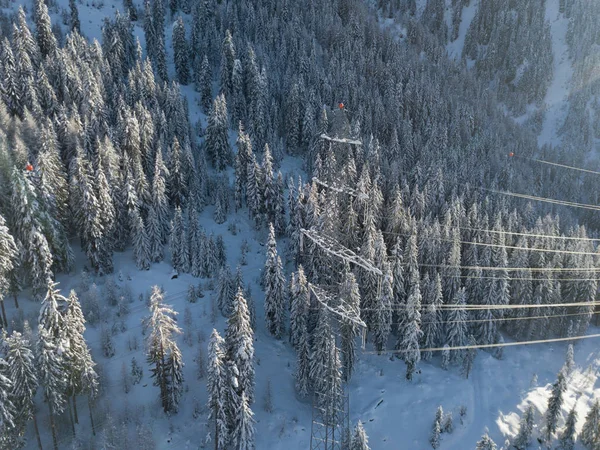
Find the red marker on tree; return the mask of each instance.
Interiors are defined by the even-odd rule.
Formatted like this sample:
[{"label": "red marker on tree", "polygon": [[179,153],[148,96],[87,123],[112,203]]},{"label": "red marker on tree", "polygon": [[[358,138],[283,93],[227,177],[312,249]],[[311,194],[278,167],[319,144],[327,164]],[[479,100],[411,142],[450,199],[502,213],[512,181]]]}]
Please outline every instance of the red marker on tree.
[{"label": "red marker on tree", "polygon": [[32,172],[34,170],[33,166],[29,163],[28,163],[25,168],[27,171]]}]

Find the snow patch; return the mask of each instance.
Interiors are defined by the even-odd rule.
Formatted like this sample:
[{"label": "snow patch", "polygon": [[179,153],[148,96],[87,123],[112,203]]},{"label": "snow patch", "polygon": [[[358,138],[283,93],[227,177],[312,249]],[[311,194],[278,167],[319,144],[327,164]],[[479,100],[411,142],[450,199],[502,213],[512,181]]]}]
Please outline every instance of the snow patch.
[{"label": "snow patch", "polygon": [[463,51],[466,35],[473,20],[479,4],[479,0],[471,0],[469,6],[463,8],[462,12],[458,38],[454,41],[447,44],[446,49],[447,47],[448,56],[453,59],[460,59]]},{"label": "snow patch", "polygon": [[546,6],[545,20],[550,23],[554,64],[553,73],[553,79],[545,98],[546,112],[541,132],[538,138],[538,145],[550,144],[556,146],[562,143],[557,132],[564,120],[567,110],[569,86],[573,75],[572,64],[568,54],[568,46],[566,39],[569,21],[564,15],[559,12],[559,0],[547,0]]}]

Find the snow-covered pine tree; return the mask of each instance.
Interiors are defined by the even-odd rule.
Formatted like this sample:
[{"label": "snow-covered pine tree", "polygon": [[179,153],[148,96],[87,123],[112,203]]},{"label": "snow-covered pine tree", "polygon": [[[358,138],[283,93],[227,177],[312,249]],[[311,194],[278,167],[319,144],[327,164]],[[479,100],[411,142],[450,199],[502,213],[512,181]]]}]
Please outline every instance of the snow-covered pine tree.
[{"label": "snow-covered pine tree", "polygon": [[14,392],[14,382],[8,377],[10,368],[5,360],[0,357],[0,437],[0,444],[3,440],[12,441],[11,436],[14,433],[16,409],[13,403],[12,393]]},{"label": "snow-covered pine tree", "polygon": [[133,255],[138,269],[143,270],[149,270],[150,266],[150,246],[146,230],[142,218],[137,209],[135,209],[130,219],[132,221],[131,228],[133,239]]},{"label": "snow-covered pine tree", "polygon": [[566,384],[565,375],[562,370],[558,372],[557,381],[553,384],[550,397],[548,401],[548,407],[545,416],[544,437],[547,442],[551,441],[553,435],[556,431],[563,402],[563,394],[566,390],[567,386]]},{"label": "snow-covered pine tree", "polygon": [[225,97],[222,93],[214,101],[208,119],[208,124],[206,130],[206,135],[205,144],[207,155],[210,161],[215,168],[220,171],[224,170],[227,165],[231,160],[231,150],[229,147],[227,131],[228,127],[228,122],[227,107]]},{"label": "snow-covered pine tree", "polygon": [[40,51],[42,57],[45,58],[49,56],[51,57],[56,54],[58,47],[57,41],[51,27],[51,20],[48,12],[48,8],[43,0],[35,0],[35,13],[36,35],[37,41]]},{"label": "snow-covered pine tree", "polygon": [[564,369],[565,373],[567,376],[571,374],[574,368],[575,363],[574,362],[574,353],[573,344],[569,343],[571,344],[568,344],[566,357],[564,365]]},{"label": "snow-covered pine tree", "polygon": [[306,328],[310,303],[309,298],[308,283],[302,266],[300,265],[297,272],[292,274],[290,286],[290,343],[298,350],[300,340]]},{"label": "snow-covered pine tree", "polygon": [[402,336],[398,343],[397,348],[401,351],[407,367],[406,374],[407,380],[411,380],[417,365],[421,358],[419,347],[419,343],[422,336],[421,325],[421,316],[420,312],[422,300],[418,272],[411,272],[411,286],[406,304],[406,310],[402,332]]},{"label": "snow-covered pine tree", "polygon": [[156,384],[160,389],[161,403],[165,412],[176,412],[183,379],[181,371],[183,366],[181,359],[181,354],[177,346],[174,335],[182,333],[175,320],[176,312],[163,302],[163,293],[158,286],[153,286],[150,301],[151,316],[146,320],[146,325],[149,329],[149,333],[146,339],[147,355],[147,360],[152,367],[151,372]]},{"label": "snow-covered pine tree", "polygon": [[39,445],[40,443],[40,438],[35,415],[35,395],[38,387],[37,370],[33,354],[30,347],[30,343],[18,332],[14,331],[6,340],[7,349],[6,356],[6,362],[8,365],[8,377],[13,383],[10,395],[14,408],[14,419],[16,435],[21,438],[24,435],[28,421],[34,419],[34,427]]},{"label": "snow-covered pine tree", "polygon": [[172,204],[178,207],[182,208],[186,201],[187,189],[185,178],[183,163],[183,156],[180,143],[177,137],[173,137],[173,142],[169,149],[168,160],[167,192]]},{"label": "snow-covered pine tree", "polygon": [[368,445],[368,438],[363,426],[362,422],[359,420],[354,430],[350,447],[350,450],[370,450],[370,447]]},{"label": "snow-covered pine tree", "polygon": [[235,298],[236,292],[233,285],[232,275],[229,266],[225,266],[220,269],[218,278],[217,291],[217,302],[219,309],[224,317],[229,317],[233,309],[233,302]]},{"label": "snow-covered pine tree", "polygon": [[493,440],[489,437],[487,429],[479,441],[478,441],[476,446],[476,450],[496,450],[497,446]]},{"label": "snow-covered pine tree", "polygon": [[233,91],[232,78],[233,71],[236,54],[233,39],[230,31],[228,28],[225,33],[225,37],[222,43],[221,50],[221,58],[220,75],[221,91],[224,95],[229,99]]},{"label": "snow-covered pine tree", "polygon": [[[427,296],[425,300],[425,306],[422,318],[422,329],[423,333],[422,348],[435,348],[439,346],[441,342],[442,326],[440,322],[441,308],[443,300],[442,295],[442,287],[440,274],[436,273],[435,279],[429,281],[429,286],[425,292]],[[428,361],[432,356],[432,351],[423,351],[422,356],[423,360]]]},{"label": "snow-covered pine tree", "polygon": [[188,245],[189,243],[186,237],[186,230],[181,209],[177,206],[176,208],[171,230],[171,257],[173,268],[181,273],[187,272],[189,265],[189,250]]},{"label": "snow-covered pine tree", "polygon": [[221,337],[217,331],[213,329],[209,342],[208,353],[208,374],[207,383],[209,415],[208,419],[211,430],[207,437],[207,442],[214,441],[214,448],[217,450],[223,450],[227,449],[229,432],[228,427],[227,409],[226,400],[227,372],[225,364],[226,359],[225,348],[225,342]]},{"label": "snow-covered pine tree", "polygon": [[[340,344],[343,374],[344,381],[349,381],[352,375],[356,358],[356,339],[359,333],[358,326],[352,321],[343,319],[340,326],[341,342]],[[344,280],[342,286],[342,297],[345,305],[350,311],[354,311],[358,315],[360,315],[360,296],[359,287],[353,272],[347,271],[344,275]],[[307,303],[309,299],[307,295]]]},{"label": "snow-covered pine tree", "polygon": [[58,442],[55,421],[55,416],[60,414],[64,411],[66,403],[67,380],[65,368],[66,364],[64,352],[58,346],[55,342],[55,338],[50,331],[40,324],[38,330],[36,365],[38,372],[40,385],[43,389],[44,397],[48,405],[53,441],[55,450],[58,450]]},{"label": "snow-covered pine tree", "polygon": [[587,414],[581,431],[580,438],[581,443],[589,450],[594,450],[600,447],[600,400],[595,400],[591,408]]},{"label": "snow-covered pine tree", "polygon": [[431,447],[435,449],[439,448],[440,442],[440,436],[442,431],[442,427],[443,411],[440,405],[436,411],[436,416],[433,424],[432,429],[429,440]]},{"label": "snow-covered pine tree", "polygon": [[212,71],[206,55],[204,55],[200,67],[200,71],[196,75],[196,89],[200,94],[200,103],[205,114],[209,113],[212,101]]},{"label": "snow-covered pine tree", "polygon": [[5,311],[4,304],[4,294],[8,291],[10,284],[10,276],[14,266],[14,262],[18,255],[16,244],[5,223],[4,217],[0,214],[0,305],[2,312],[2,318],[4,322],[4,327],[8,327],[8,322]]},{"label": "snow-covered pine tree", "polygon": [[238,394],[245,397],[249,405],[253,403],[254,399],[254,347],[253,345],[254,333],[250,324],[250,317],[247,304],[240,286],[233,302],[233,309],[229,317],[225,340],[226,344],[226,354],[228,359],[234,362],[238,370]]},{"label": "snow-covered pine tree", "polygon": [[[376,297],[375,303],[373,306],[374,311],[370,314],[372,321],[372,329],[374,336],[374,344],[375,348],[378,352],[382,352],[386,348],[389,335],[391,330],[392,316],[393,286],[393,278],[390,265],[389,263],[384,263],[383,272],[383,278],[380,295]],[[420,292],[419,294],[419,306],[420,304]]]},{"label": "snow-covered pine tree", "polygon": [[534,420],[534,412],[533,405],[529,404],[522,417],[520,422],[519,431],[513,442],[513,446],[518,450],[525,450],[529,446],[531,439],[533,430]]},{"label": "snow-covered pine tree", "polygon": [[341,363],[340,363],[333,333],[331,328],[328,309],[321,307],[319,311],[316,328],[313,334],[313,338],[310,363],[310,377],[313,390],[316,396],[316,401],[321,410],[323,417],[329,424],[334,423],[340,407],[341,396]]},{"label": "snow-covered pine tree", "polygon": [[296,349],[297,351],[297,363],[295,373],[295,386],[297,394],[302,398],[306,398],[310,392],[311,386],[310,370],[311,358],[311,352],[308,333],[306,329],[306,324],[304,324],[303,328],[300,332]]},{"label": "snow-covered pine tree", "polygon": [[[451,347],[458,347],[466,345],[467,341],[466,310],[465,311],[466,297],[464,286],[458,290],[452,302],[453,308],[450,309],[447,315],[446,330],[446,340],[445,344]],[[464,352],[461,350],[450,350],[450,361],[456,364],[460,364],[462,361]]]},{"label": "snow-covered pine tree", "polygon": [[185,25],[181,16],[179,16],[173,27],[173,32],[172,41],[174,56],[174,60],[177,77],[180,84],[187,85],[189,80],[189,59],[190,53],[186,37]]},{"label": "snow-covered pine tree", "polygon": [[[78,422],[77,413],[76,399],[78,395],[87,395],[88,399],[92,399],[96,396],[98,388],[98,376],[95,369],[95,364],[92,358],[90,349],[87,344],[84,338],[85,326],[85,319],[78,299],[74,290],[72,290],[67,299],[67,308],[65,314],[65,338],[70,343],[67,352],[66,364],[68,381],[67,390],[67,395],[72,396],[74,409],[75,422]],[[91,407],[91,400],[89,404]]]},{"label": "snow-covered pine tree", "polygon": [[235,59],[233,66],[231,78],[232,86],[231,105],[231,114],[233,122],[237,123],[245,120],[245,114],[246,100],[244,94],[244,88],[243,69],[241,61],[239,59]]},{"label": "snow-covered pine tree", "polygon": [[565,427],[563,431],[559,440],[560,444],[562,450],[573,450],[575,443],[576,439],[575,435],[576,433],[576,429],[577,415],[576,406],[575,404],[568,414],[565,424]]},{"label": "snow-covered pine tree", "polygon": [[277,250],[275,238],[275,231],[273,225],[269,224],[269,237],[267,245],[267,257],[264,272],[265,300],[265,317],[267,328],[276,338],[280,339],[284,331],[285,309],[286,302],[285,295],[285,281],[281,259],[277,254]]},{"label": "snow-covered pine tree", "polygon": [[473,335],[470,334],[466,344],[470,346],[464,353],[464,357],[462,363],[461,371],[464,376],[468,379],[469,375],[471,372],[477,352],[476,346],[477,344],[475,339]]},{"label": "snow-covered pine tree", "polygon": [[241,403],[237,419],[237,423],[233,431],[232,441],[233,445],[236,450],[254,450],[254,436],[255,432],[254,425],[255,421],[253,417],[254,415],[250,407],[251,402],[249,400],[245,391],[242,391],[241,398]]}]

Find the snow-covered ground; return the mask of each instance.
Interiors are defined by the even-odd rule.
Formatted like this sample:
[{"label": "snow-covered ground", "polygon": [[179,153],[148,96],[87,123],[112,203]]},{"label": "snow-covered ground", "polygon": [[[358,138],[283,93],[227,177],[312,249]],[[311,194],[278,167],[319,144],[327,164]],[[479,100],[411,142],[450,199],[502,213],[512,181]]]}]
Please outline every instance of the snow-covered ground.
[{"label": "snow-covered ground", "polygon": [[479,4],[479,0],[471,0],[470,4],[462,9],[461,21],[459,29],[459,34],[456,40],[448,43],[446,47],[449,57],[455,59],[460,59],[463,51],[465,39],[469,28],[477,10]]},{"label": "snow-covered ground", "polygon": [[557,135],[557,132],[563,122],[567,111],[569,86],[573,73],[573,69],[568,53],[568,46],[566,40],[569,20],[563,16],[559,11],[559,0],[548,0],[546,3],[546,13],[545,18],[551,27],[552,46],[554,61],[553,80],[548,90],[544,101],[546,109],[542,130],[538,138],[538,143],[540,146],[546,144],[556,145],[560,144],[560,139]]},{"label": "snow-covered ground", "polygon": [[[198,280],[185,273],[172,281],[169,261],[153,265],[150,271],[137,271],[130,252],[115,255],[115,275],[122,273],[121,286],[129,285],[133,295],[130,314],[124,319],[125,330],[113,337],[117,353],[110,359],[101,355],[100,328],[89,326],[85,335],[104,374],[106,392],[96,414],[107,408],[118,425],[129,415],[131,431],[137,420],[150,425],[158,449],[196,449],[202,447],[206,433],[206,381],[197,379],[195,362],[200,348],[206,353],[207,340],[213,327],[223,333],[226,321],[218,312],[214,324],[211,317],[211,298],[216,293],[207,286],[208,280]],[[538,418],[544,413],[550,386],[564,361],[567,344],[508,347],[502,360],[497,360],[488,353],[479,351],[470,379],[464,379],[455,367],[447,371],[440,369],[439,358],[419,365],[421,372],[410,384],[404,379],[405,363],[385,355],[362,354],[349,387],[351,422],[363,421],[373,450],[427,449],[429,436],[436,408],[440,405],[454,416],[455,429],[453,433],[443,435],[441,449],[463,450],[473,448],[486,427],[499,445],[517,432],[519,417],[529,401],[536,406]],[[256,417],[256,448],[260,450],[305,450],[309,446],[311,427],[311,402],[297,400],[293,385],[295,353],[287,341],[277,341],[266,332],[263,319],[263,294],[257,283],[265,260],[262,233],[256,233],[244,211],[231,215],[225,224],[217,225],[212,218],[213,207],[207,207],[201,215],[201,223],[207,232],[224,235],[228,262],[233,272],[239,263],[241,243],[245,239],[249,242],[248,265],[241,267],[245,282],[250,282],[257,313],[257,327],[255,336],[257,400],[253,407]],[[169,418],[161,413],[157,387],[152,385],[145,361],[141,321],[148,313],[145,303],[138,300],[140,294],[146,294],[152,285],[164,286],[168,302],[179,312],[179,323],[185,331],[184,319],[186,307],[192,313],[192,346],[179,339],[185,364],[185,391],[179,412]],[[548,0],[547,18],[552,25],[553,46],[555,53],[555,77],[546,99],[549,109],[539,143],[556,141],[555,124],[561,116],[571,72],[565,45],[566,20],[558,15],[558,0]],[[579,368],[574,374],[563,410],[564,416],[578,397],[579,430],[593,397],[600,395],[597,377],[600,360],[595,339],[581,341],[575,348],[575,358]],[[107,0],[101,9],[78,3],[83,33],[86,37],[100,39],[102,19],[123,8],[119,0]],[[144,379],[126,395],[121,386],[121,367],[124,362],[128,369],[133,356],[144,368]],[[467,29],[474,15],[477,1],[472,1],[470,6],[464,9],[458,39],[448,45],[449,56],[460,58]],[[188,98],[192,124],[198,120],[205,121],[196,104],[197,95],[191,87],[182,87],[182,93]],[[186,292],[189,284],[197,285],[199,281],[204,285],[204,298],[193,304],[186,303]],[[80,285],[81,275],[58,276],[63,295]],[[90,436],[86,405],[80,405],[78,436]],[[43,408],[38,418],[45,448],[51,443],[46,412]],[[300,174],[300,161],[293,158],[284,158],[281,166],[283,172]],[[267,380],[271,381],[274,411],[269,413],[262,409]],[[39,304],[20,298],[26,317],[35,317]],[[68,448],[71,438],[64,423],[61,427],[60,448]],[[229,222],[236,222],[240,231],[235,236],[227,230]],[[78,251],[77,268],[86,265],[85,257]],[[170,53],[171,27],[167,24],[167,48]],[[143,35],[138,22],[134,31],[143,44]],[[37,448],[31,429],[28,449]],[[14,305],[7,301],[8,317],[15,314]],[[461,406],[466,406],[466,415],[461,423],[459,412]],[[140,345],[131,351],[129,343],[135,337]],[[97,417],[99,429],[107,422]],[[280,243],[279,254],[284,255],[285,246]],[[535,373],[538,378],[537,384],[530,384]],[[100,290],[106,279],[97,279]],[[425,6],[424,0],[419,0],[419,11]],[[68,1],[60,0],[60,5],[66,8]],[[201,411],[194,417],[196,406]]]}]

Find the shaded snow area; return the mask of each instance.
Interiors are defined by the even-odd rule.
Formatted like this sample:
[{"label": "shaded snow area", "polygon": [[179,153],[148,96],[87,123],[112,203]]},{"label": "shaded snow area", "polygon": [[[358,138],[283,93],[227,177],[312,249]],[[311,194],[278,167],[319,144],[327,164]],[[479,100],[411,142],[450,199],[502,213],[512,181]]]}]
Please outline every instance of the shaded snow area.
[{"label": "shaded snow area", "polygon": [[479,4],[479,0],[471,0],[470,4],[463,8],[461,18],[458,37],[457,39],[447,44],[446,49],[447,47],[448,56],[453,59],[459,59],[461,58],[466,36],[472,21],[475,16]]},{"label": "shaded snow area", "polygon": [[567,112],[569,86],[573,73],[573,69],[568,53],[568,46],[566,41],[569,19],[559,12],[559,6],[560,0],[547,0],[545,20],[551,25],[551,32],[553,55],[554,60],[553,79],[544,99],[546,111],[541,133],[538,138],[538,145],[550,144],[555,146],[560,144],[560,139],[557,134]]}]

